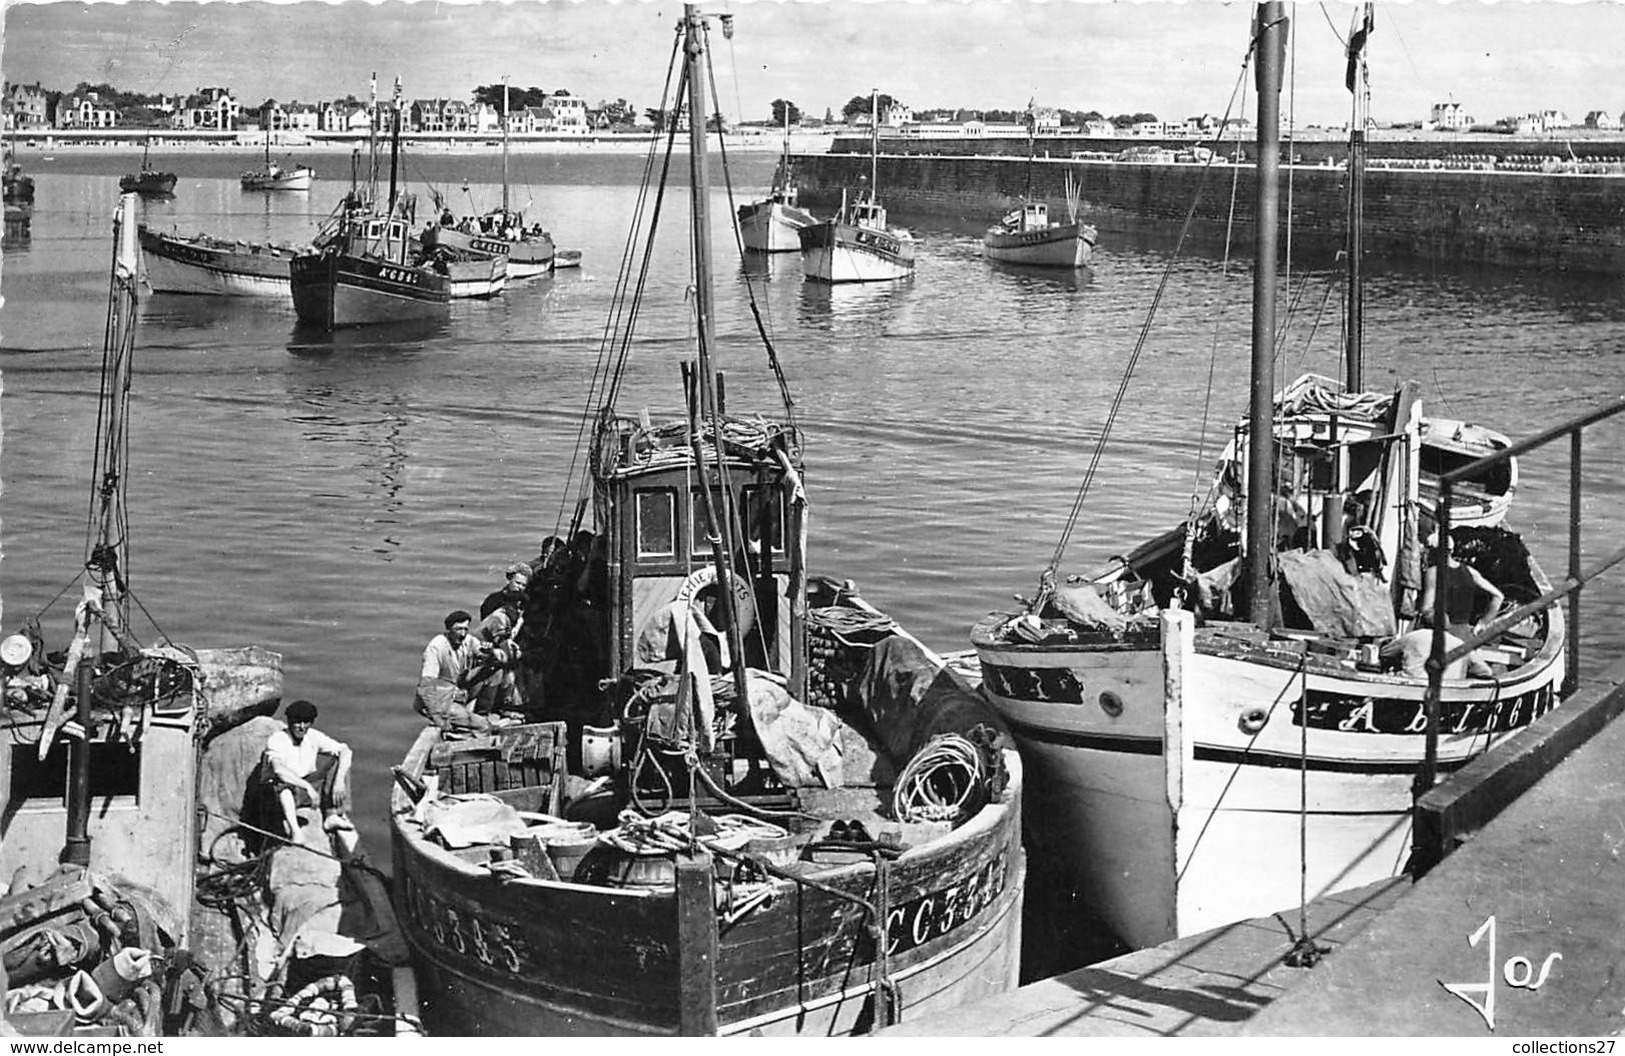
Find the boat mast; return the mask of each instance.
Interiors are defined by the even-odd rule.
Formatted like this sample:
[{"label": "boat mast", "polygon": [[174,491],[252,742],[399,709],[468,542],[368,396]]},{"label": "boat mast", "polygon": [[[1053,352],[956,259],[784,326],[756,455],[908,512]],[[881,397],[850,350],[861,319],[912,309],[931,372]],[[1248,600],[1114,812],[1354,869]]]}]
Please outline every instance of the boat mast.
[{"label": "boat mast", "polygon": [[[709,422],[717,466],[717,484],[725,486],[724,451],[716,378],[712,365],[715,331],[709,215],[709,176],[706,151],[707,119],[703,42],[704,20],[695,4],[684,4],[685,66],[684,77],[689,103],[692,234],[698,343],[697,385],[702,418]],[[727,616],[729,643],[739,707],[748,709],[743,640],[733,587],[734,575],[731,556],[735,551],[732,519],[726,515],[729,504],[724,492],[723,516],[719,516],[697,435],[694,446],[717,578],[716,583],[720,603]],[[725,29],[729,28],[731,16],[723,16]]]},{"label": "boat mast", "polygon": [[1032,169],[1035,153],[1036,127],[1036,113],[1034,109],[1034,101],[1030,99],[1026,116],[1029,133],[1029,151],[1027,159],[1023,197],[1023,206],[1031,197]]},{"label": "boat mast", "polygon": [[509,76],[503,75],[503,106],[501,123],[502,133],[502,207],[504,223],[506,223],[509,207],[508,131],[509,119]]},{"label": "boat mast", "polygon": [[1348,162],[1349,168],[1347,255],[1345,379],[1347,392],[1363,392],[1363,241],[1364,175],[1366,148],[1366,128],[1369,110],[1369,89],[1364,73],[1364,45],[1373,25],[1373,6],[1368,2],[1364,7],[1362,26],[1351,35],[1348,47],[1349,61],[1346,84],[1353,96]]},{"label": "boat mast", "polygon": [[878,201],[877,176],[878,132],[878,88],[872,88],[871,142],[870,203]]},{"label": "boat mast", "polygon": [[1274,534],[1273,512],[1275,459],[1273,427],[1274,345],[1279,197],[1278,187],[1280,142],[1279,114],[1287,23],[1282,0],[1267,0],[1258,6],[1255,22],[1257,101],[1255,242],[1247,494],[1247,601],[1250,620],[1263,625],[1271,623],[1273,578],[1271,564]]},{"label": "boat mast", "polygon": [[369,134],[368,138],[369,158],[368,191],[367,207],[372,210],[376,205],[377,176],[378,172],[377,143],[378,113],[377,107],[376,72],[372,72],[370,79],[369,112]]},{"label": "boat mast", "polygon": [[397,201],[397,174],[401,125],[400,101],[401,97],[401,80],[397,74],[392,103],[392,123],[390,180],[387,217],[394,218]]}]

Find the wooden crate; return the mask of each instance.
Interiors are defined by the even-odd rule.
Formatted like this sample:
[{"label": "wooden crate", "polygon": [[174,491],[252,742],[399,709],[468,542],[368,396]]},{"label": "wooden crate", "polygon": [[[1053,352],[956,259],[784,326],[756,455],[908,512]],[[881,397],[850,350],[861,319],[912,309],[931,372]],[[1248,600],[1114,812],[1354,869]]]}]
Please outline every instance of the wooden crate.
[{"label": "wooden crate", "polygon": [[454,794],[469,793],[495,793],[530,788],[551,788],[562,791],[562,776],[565,772],[566,724],[562,722],[527,724],[490,734],[439,744],[430,751],[429,768],[440,773],[440,791]]}]

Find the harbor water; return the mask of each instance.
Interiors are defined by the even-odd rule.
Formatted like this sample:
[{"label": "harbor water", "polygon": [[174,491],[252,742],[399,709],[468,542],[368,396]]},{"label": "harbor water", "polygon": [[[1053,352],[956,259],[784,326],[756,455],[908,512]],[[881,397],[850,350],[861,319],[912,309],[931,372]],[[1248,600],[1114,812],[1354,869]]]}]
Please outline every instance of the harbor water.
[{"label": "harbor water", "polygon": [[[454,302],[448,323],[323,334],[298,326],[290,301],[151,295],[142,307],[131,403],[129,577],[138,636],[206,647],[258,643],[285,655],[286,695],[317,702],[321,728],[355,747],[356,820],[375,860],[387,862],[389,775],[422,725],[411,706],[422,650],[450,609],[476,609],[510,562],[527,559],[568,523],[587,464],[579,446],[643,164],[641,154],[585,151],[514,157],[511,199],[582,257],[582,267],[512,287],[491,302]],[[980,251],[987,217],[893,216],[922,239],[916,276],[897,285],[831,288],[804,282],[797,254],[740,263],[726,217],[769,184],[774,156],[760,152],[734,157],[732,200],[719,168],[713,177],[720,349],[730,411],[776,411],[778,396],[746,297],[753,288],[793,392],[806,443],[815,572],[849,579],[938,651],[966,649],[972,622],[1033,589],[1055,549],[1130,359],[1139,360],[1060,569],[1088,571],[1185,516],[1246,401],[1251,264],[1209,244],[1175,255],[1173,230],[1104,230],[1090,269],[1052,274],[989,264]],[[0,630],[39,612],[52,647],[67,645],[75,574],[83,560],[117,180],[140,155],[84,152],[22,159],[37,183],[31,242],[6,251],[0,276]],[[1523,272],[1422,270],[1367,260],[1366,384],[1375,390],[1414,378],[1429,413],[1479,422],[1522,439],[1625,390],[1625,305],[1618,278]],[[310,193],[242,192],[236,176],[256,159],[224,152],[153,157],[181,177],[174,198],[142,203],[150,226],[252,241],[306,242],[349,185],[349,155],[313,154],[320,177]],[[681,239],[668,236],[641,310],[640,335],[620,410],[677,408],[694,328]],[[1294,273],[1280,303],[1297,308],[1281,339],[1282,376],[1340,372],[1340,278],[1333,260],[1315,260]],[[1568,568],[1567,444],[1525,458],[1512,517],[1555,582]],[[1625,423],[1615,419],[1586,436],[1583,528],[1588,564],[1619,545],[1625,516]],[[498,155],[409,154],[402,184],[429,217],[431,186],[460,214],[500,203]],[[1584,593],[1581,670],[1593,670],[1625,651],[1625,579],[1616,570]],[[1157,320],[1139,345],[1154,300]]]}]

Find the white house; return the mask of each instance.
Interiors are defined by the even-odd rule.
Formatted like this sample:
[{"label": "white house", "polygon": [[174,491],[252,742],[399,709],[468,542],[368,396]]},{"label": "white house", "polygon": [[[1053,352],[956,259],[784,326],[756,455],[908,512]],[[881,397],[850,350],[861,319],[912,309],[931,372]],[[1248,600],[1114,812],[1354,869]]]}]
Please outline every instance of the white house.
[{"label": "white house", "polygon": [[1472,115],[1468,114],[1459,102],[1451,101],[1431,105],[1429,127],[1450,130],[1463,130],[1471,128],[1476,122]]},{"label": "white house", "polygon": [[237,129],[240,107],[227,88],[217,87],[198,88],[177,111],[171,122],[180,128],[228,131]]},{"label": "white house", "polygon": [[1588,113],[1584,122],[1586,128],[1616,130],[1621,127],[1619,119],[1604,110],[1595,110]]},{"label": "white house", "polygon": [[62,129],[79,128],[112,128],[118,125],[118,113],[112,106],[100,100],[97,92],[90,91],[85,93],[66,96],[59,100],[57,110],[57,127]]}]

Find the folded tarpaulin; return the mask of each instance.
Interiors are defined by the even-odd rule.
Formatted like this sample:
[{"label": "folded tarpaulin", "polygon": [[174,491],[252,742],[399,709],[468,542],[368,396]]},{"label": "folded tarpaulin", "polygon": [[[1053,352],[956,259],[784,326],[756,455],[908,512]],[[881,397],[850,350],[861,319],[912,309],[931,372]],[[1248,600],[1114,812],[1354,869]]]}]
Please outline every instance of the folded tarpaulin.
[{"label": "folded tarpaulin", "polygon": [[987,726],[996,733],[1002,746],[1012,744],[1001,720],[982,696],[961,677],[933,660],[919,644],[904,636],[894,635],[877,642],[853,687],[856,698],[891,761],[901,767],[938,733],[968,734],[978,725]]},{"label": "folded tarpaulin", "polygon": [[1277,555],[1284,601],[1288,599],[1300,610],[1310,629],[1324,634],[1350,638],[1391,637],[1397,633],[1393,602],[1387,583],[1368,573],[1350,574],[1332,552],[1325,550],[1287,550]]}]

